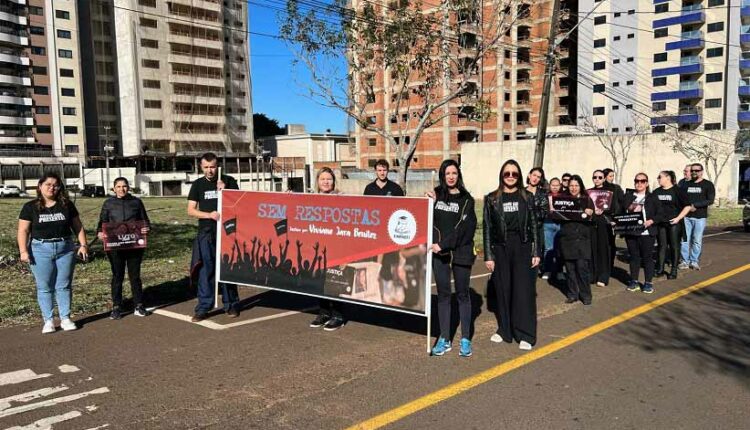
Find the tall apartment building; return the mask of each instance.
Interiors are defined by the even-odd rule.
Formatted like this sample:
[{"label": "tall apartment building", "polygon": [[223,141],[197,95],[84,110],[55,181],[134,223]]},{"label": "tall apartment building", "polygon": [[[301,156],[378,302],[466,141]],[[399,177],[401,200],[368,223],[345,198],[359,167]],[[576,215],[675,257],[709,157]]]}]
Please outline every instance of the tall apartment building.
[{"label": "tall apartment building", "polygon": [[746,62],[740,61],[741,49],[750,50],[750,44],[742,45],[740,32],[750,31],[739,19],[750,24],[750,10],[740,9],[740,4],[748,6],[748,0],[620,0],[603,4],[592,0],[581,0],[581,14],[594,10],[590,17],[581,24],[579,31],[579,67],[578,90],[581,114],[593,118],[600,131],[610,133],[624,132],[636,121],[645,121],[655,133],[674,128],[693,130],[737,129],[743,115],[739,98],[743,94],[741,76],[746,76],[750,70],[741,71]]},{"label": "tall apartment building", "polygon": [[193,154],[206,151],[227,152],[250,152],[252,139],[252,110],[250,94],[247,2],[243,0],[101,0],[93,2],[79,0],[82,16],[81,29],[87,38],[87,55],[84,62],[85,101],[93,109],[87,110],[86,123],[90,130],[98,130],[90,140],[88,149],[91,154],[100,154],[106,142],[112,145],[116,154],[127,157],[149,154]]},{"label": "tall apartment building", "polygon": [[[489,121],[481,123],[462,115],[452,115],[425,131],[410,168],[436,169],[445,158],[459,158],[461,144],[468,142],[511,140],[529,138],[534,135],[539,121],[538,114],[543,90],[544,58],[547,50],[553,0],[514,0],[504,12],[509,14],[512,25],[502,40],[496,55],[486,55],[475,74],[473,91],[490,102],[493,116]],[[558,78],[553,83],[547,132],[553,132],[557,126],[567,127],[575,121],[577,111],[575,78],[578,65],[575,37],[564,40],[556,50]],[[389,75],[380,73],[374,87],[380,91],[366,110],[368,116],[385,128],[398,127],[403,120],[403,113],[394,111],[391,94],[387,92]],[[372,167],[378,158],[386,158],[396,165],[395,152],[381,137],[358,126],[355,130],[360,168]],[[471,25],[462,26],[464,33],[458,36],[460,48],[470,48],[481,42],[483,28],[480,15],[497,12],[496,2],[480,2],[483,12],[459,17]],[[565,33],[575,25],[578,15],[578,0],[563,0],[559,33]],[[423,2],[426,14],[436,14],[435,2]],[[455,114],[462,106],[456,102],[448,106]],[[351,5],[356,9],[365,0],[354,0]]]},{"label": "tall apartment building", "polygon": [[76,3],[71,1],[19,0],[5,0],[0,3],[0,154],[3,158],[36,156],[41,157],[85,156],[86,130],[83,123],[83,112]]},{"label": "tall apartment building", "polygon": [[740,103],[737,114],[737,120],[741,129],[750,129],[750,0],[741,0],[740,16],[741,24],[739,31],[734,40],[738,40],[742,51],[739,55],[738,62],[739,73],[741,77],[738,83],[738,95],[740,99]]}]

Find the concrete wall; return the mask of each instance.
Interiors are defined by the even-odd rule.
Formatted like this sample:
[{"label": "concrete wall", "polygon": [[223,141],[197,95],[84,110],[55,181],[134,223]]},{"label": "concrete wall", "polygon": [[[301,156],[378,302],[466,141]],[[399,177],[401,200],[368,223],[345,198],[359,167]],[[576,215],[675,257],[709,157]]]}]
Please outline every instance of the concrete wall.
[{"label": "concrete wall", "polygon": [[[535,140],[514,141],[468,144],[462,145],[461,160],[465,184],[475,198],[480,198],[498,187],[498,176],[501,165],[508,159],[514,159],[519,162],[524,172],[524,178],[532,166]],[[612,166],[609,156],[595,137],[572,137],[547,140],[544,163],[547,178],[558,177],[566,172],[580,174],[588,188],[592,186],[591,173],[595,170]],[[661,170],[674,170],[680,179],[684,165],[692,161],[672,151],[668,144],[661,142],[662,134],[648,135],[643,144],[634,144],[623,175],[623,188],[632,188],[632,180],[637,173],[644,172],[648,174],[653,188],[658,186],[656,177]],[[735,154],[726,165],[719,180],[712,179],[717,189],[717,198],[736,200],[739,186],[739,156]],[[725,140],[730,139],[730,132],[725,135],[716,132],[715,138]]]}]

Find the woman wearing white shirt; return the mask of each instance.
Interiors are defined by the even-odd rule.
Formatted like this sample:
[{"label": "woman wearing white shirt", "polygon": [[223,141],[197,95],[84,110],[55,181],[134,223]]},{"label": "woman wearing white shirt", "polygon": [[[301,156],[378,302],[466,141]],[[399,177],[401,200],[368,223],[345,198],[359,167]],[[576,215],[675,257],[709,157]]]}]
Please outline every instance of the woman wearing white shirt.
[{"label": "woman wearing white shirt", "polygon": [[[645,229],[641,232],[634,232],[625,236],[627,246],[630,256],[630,275],[631,279],[627,288],[628,291],[641,291],[648,294],[654,293],[652,281],[654,276],[655,266],[653,255],[655,240],[657,233],[657,224],[663,221],[663,212],[658,197],[650,192],[648,176],[644,173],[639,173],[635,176],[634,183],[635,190],[628,193],[625,198],[624,208],[626,213],[632,213],[643,212],[644,225]],[[639,284],[640,267],[644,266],[644,285]]]}]

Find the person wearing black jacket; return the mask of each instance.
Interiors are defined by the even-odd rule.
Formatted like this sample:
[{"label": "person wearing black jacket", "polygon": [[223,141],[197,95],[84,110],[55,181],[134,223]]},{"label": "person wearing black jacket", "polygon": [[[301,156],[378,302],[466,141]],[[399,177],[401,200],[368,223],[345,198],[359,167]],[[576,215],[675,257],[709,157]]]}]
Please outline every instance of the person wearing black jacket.
[{"label": "person wearing black jacket", "polygon": [[586,191],[582,178],[578,175],[573,175],[569,182],[569,189],[567,194],[579,200],[582,209],[585,216],[583,220],[569,220],[561,221],[560,240],[560,252],[565,264],[568,280],[567,285],[568,289],[566,303],[573,303],[579,300],[585,305],[590,305],[592,301],[590,282],[591,276],[591,225],[590,220],[594,212],[593,204]]},{"label": "person wearing black jacket", "polygon": [[592,247],[592,277],[591,282],[595,282],[598,287],[605,287],[609,282],[613,265],[612,255],[615,242],[612,224],[612,216],[616,213],[619,208],[617,193],[617,189],[614,185],[607,182],[605,173],[601,170],[595,170],[592,175],[592,180],[595,186],[590,190],[609,191],[611,194],[611,198],[608,203],[604,201],[598,202],[594,202],[594,214],[592,217],[592,235],[591,239]]},{"label": "person wearing black jacket", "polygon": [[[663,212],[663,221],[658,224],[658,232],[657,239],[658,247],[656,272],[655,276],[658,277],[666,275],[668,279],[676,279],[677,277],[680,254],[680,243],[683,229],[681,220],[690,212],[691,207],[686,192],[676,185],[676,176],[674,171],[661,171],[658,178],[660,186],[653,193],[660,200]],[[668,254],[672,270],[668,273],[664,270]]]},{"label": "person wearing black jacket", "polygon": [[685,225],[685,233],[683,242],[681,244],[681,250],[682,262],[679,267],[683,269],[689,268],[695,270],[700,270],[699,260],[702,252],[702,248],[703,234],[706,226],[708,214],[708,207],[714,204],[715,194],[715,188],[712,182],[703,178],[704,168],[700,163],[691,164],[691,181],[684,182],[682,187],[686,192],[691,206],[691,210],[688,216],[684,219]]},{"label": "person wearing black jacket", "polygon": [[[527,182],[526,191],[532,195],[534,204],[533,208],[539,227],[538,235],[542,246],[542,255],[544,255],[544,233],[543,220],[545,219],[549,209],[549,194],[546,188],[547,185],[544,170],[540,167],[533,167],[530,171],[527,177]],[[535,284],[541,264],[531,269],[531,281]]]},{"label": "person wearing black jacket", "polygon": [[496,343],[517,341],[521,350],[530,350],[536,342],[537,327],[535,283],[530,268],[536,268],[540,262],[543,248],[539,234],[539,223],[535,210],[534,196],[521,187],[521,168],[515,160],[508,160],[503,165],[500,172],[500,183],[498,189],[484,197],[484,213],[483,239],[486,268],[493,272],[497,304],[496,310],[499,314],[499,328],[490,340]]},{"label": "person wearing black jacket", "polygon": [[433,209],[433,242],[431,250],[433,254],[432,265],[438,293],[438,317],[441,334],[432,350],[433,355],[440,356],[451,350],[450,332],[451,316],[451,272],[453,275],[461,327],[460,356],[468,357],[472,355],[471,338],[471,305],[469,288],[471,271],[475,259],[473,239],[477,224],[474,199],[465,188],[458,162],[449,159],[442,162],[439,171],[439,186],[426,195],[435,199]]},{"label": "person wearing black jacket", "polygon": [[[113,307],[109,318],[115,320],[121,319],[122,290],[125,273],[127,268],[135,308],[134,315],[144,317],[149,314],[144,305],[143,298],[142,283],[140,275],[142,261],[145,249],[132,249],[128,250],[112,250],[107,252],[112,272],[111,292]],[[115,196],[107,199],[102,206],[96,231],[100,240],[104,241],[107,237],[103,229],[103,224],[117,222],[140,221],[144,224],[140,232],[143,236],[150,232],[150,221],[142,201],[129,193],[130,188],[128,180],[123,177],[119,177],[114,180],[114,188]]]},{"label": "person wearing black jacket", "polygon": [[[645,229],[641,232],[636,232],[625,235],[626,242],[630,258],[629,266],[631,279],[626,290],[633,292],[640,290],[645,293],[650,294],[654,292],[652,281],[654,274],[654,264],[653,251],[658,223],[664,221],[660,200],[657,196],[650,192],[648,184],[649,180],[645,173],[639,173],[635,176],[634,183],[635,191],[626,195],[624,208],[626,213],[633,213],[642,212]],[[641,266],[643,264],[645,281],[642,287],[638,280]]]},{"label": "person wearing black jacket", "polygon": [[[615,183],[615,173],[613,169],[609,168],[606,168],[602,170],[605,176],[606,186],[614,191],[613,201],[612,204],[614,209],[614,213],[617,214],[622,213],[624,204],[625,194],[621,186]],[[614,233],[610,238],[610,267],[613,267],[616,259],[617,249]]]}]

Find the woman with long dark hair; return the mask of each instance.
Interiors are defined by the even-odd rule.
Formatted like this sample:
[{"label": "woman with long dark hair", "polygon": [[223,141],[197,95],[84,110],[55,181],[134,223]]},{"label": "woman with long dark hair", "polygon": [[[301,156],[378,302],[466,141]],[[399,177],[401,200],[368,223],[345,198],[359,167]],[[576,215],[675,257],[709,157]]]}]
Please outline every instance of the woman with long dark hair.
[{"label": "woman with long dark hair", "polygon": [[500,326],[490,340],[498,343],[517,341],[521,350],[530,350],[536,342],[536,300],[535,283],[530,269],[539,266],[542,249],[539,226],[535,210],[534,196],[522,187],[520,165],[514,160],[508,160],[501,167],[498,188],[484,198],[484,220],[483,239],[485,254],[485,262],[487,269],[493,272]]},{"label": "woman with long dark hair", "polygon": [[614,261],[610,258],[613,254],[612,246],[614,245],[614,233],[612,225],[612,217],[618,210],[617,198],[615,197],[616,189],[613,185],[607,182],[604,171],[600,170],[595,170],[592,174],[592,180],[595,186],[590,190],[599,191],[607,191],[611,193],[611,198],[607,204],[603,201],[599,202],[594,202],[594,213],[592,217],[592,236],[591,240],[592,246],[592,277],[591,281],[596,283],[597,286],[602,287],[608,285]]},{"label": "woman with long dark hair", "polygon": [[[686,192],[676,185],[676,175],[674,171],[660,171],[658,178],[660,186],[653,193],[660,201],[663,211],[663,221],[659,223],[657,227],[658,231],[657,238],[658,247],[657,262],[655,277],[665,276],[669,279],[676,279],[677,275],[681,249],[682,219],[690,213],[691,206]],[[665,267],[668,255],[672,270],[667,274]]]},{"label": "woman with long dark hair", "polygon": [[433,243],[431,249],[433,253],[432,266],[438,293],[438,315],[440,335],[432,351],[433,355],[440,356],[451,350],[451,273],[453,277],[456,292],[461,330],[461,335],[459,355],[466,357],[472,356],[471,335],[471,304],[469,288],[471,269],[475,259],[473,239],[477,224],[474,199],[466,189],[464,185],[460,168],[456,161],[449,159],[442,162],[439,171],[439,184],[429,196],[434,197],[433,216]]},{"label": "woman with long dark hair", "polygon": [[[88,257],[88,247],[85,233],[76,207],[69,199],[61,178],[55,173],[50,172],[43,175],[38,182],[35,199],[24,204],[19,216],[17,239],[21,262],[29,263],[36,282],[38,302],[44,322],[42,333],[52,333],[56,331],[53,315],[53,299],[57,303],[60,320],[60,327],[65,331],[76,330],[77,326],[70,318],[70,313],[72,294],[72,281],[76,255],[85,261]],[[74,234],[78,240],[77,247],[71,238]]]},{"label": "woman with long dark hair", "polygon": [[580,202],[585,216],[585,220],[567,220],[561,222],[560,241],[561,255],[564,260],[567,273],[567,282],[568,290],[566,303],[573,303],[579,300],[585,305],[589,305],[593,302],[590,285],[591,271],[591,234],[590,219],[594,212],[592,203],[586,191],[582,178],[578,175],[572,175],[568,187],[568,194]]},{"label": "woman with long dark hair", "polygon": [[[543,251],[544,243],[542,239],[544,235],[542,219],[544,220],[549,209],[549,202],[546,179],[544,170],[540,167],[535,167],[530,170],[526,181],[527,185],[525,189],[532,195],[534,205],[533,209],[537,220],[538,230],[538,237]],[[531,269],[532,277],[532,282],[536,282],[536,280],[541,264]]]},{"label": "woman with long dark hair", "polygon": [[[629,267],[631,279],[627,287],[628,291],[640,291],[649,294],[654,292],[652,281],[654,274],[654,267],[653,250],[658,223],[664,221],[660,202],[657,196],[650,193],[648,176],[644,173],[638,173],[634,179],[635,191],[626,195],[624,208],[626,213],[633,213],[642,212],[645,229],[641,232],[630,233],[625,236],[627,246],[630,257]],[[639,274],[642,265],[644,269],[644,285],[639,284]]]}]

